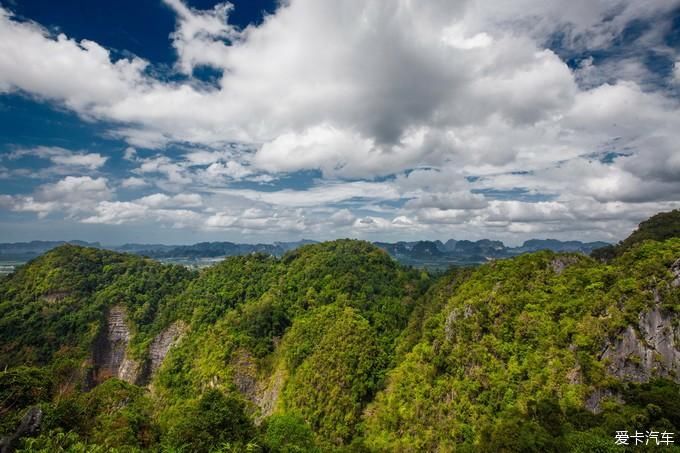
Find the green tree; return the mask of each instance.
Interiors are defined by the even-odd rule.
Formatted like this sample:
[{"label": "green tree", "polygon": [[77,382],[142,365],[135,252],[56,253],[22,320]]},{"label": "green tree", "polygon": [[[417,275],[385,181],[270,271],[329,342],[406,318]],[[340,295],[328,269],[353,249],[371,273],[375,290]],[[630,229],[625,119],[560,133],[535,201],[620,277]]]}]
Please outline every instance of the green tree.
[{"label": "green tree", "polygon": [[203,394],[197,402],[184,405],[177,419],[173,420],[165,436],[164,445],[174,448],[181,448],[196,452],[208,452],[216,450],[218,446],[225,444],[246,446],[255,434],[254,427],[245,413],[243,401],[233,396],[228,396],[215,389],[210,389]]}]

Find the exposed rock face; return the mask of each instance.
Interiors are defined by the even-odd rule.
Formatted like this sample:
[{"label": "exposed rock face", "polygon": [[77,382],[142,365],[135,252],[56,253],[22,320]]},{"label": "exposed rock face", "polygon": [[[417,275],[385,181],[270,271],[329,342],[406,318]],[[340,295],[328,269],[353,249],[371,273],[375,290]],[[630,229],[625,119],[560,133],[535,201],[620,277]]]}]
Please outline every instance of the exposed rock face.
[{"label": "exposed rock face", "polygon": [[445,335],[447,340],[451,341],[455,335],[455,324],[458,319],[467,319],[471,317],[474,313],[473,309],[470,305],[466,305],[463,309],[459,308],[453,309],[448,315],[446,319],[445,328]]},{"label": "exposed rock face", "polygon": [[236,387],[247,399],[260,409],[259,413],[255,414],[255,423],[258,424],[264,419],[273,413],[286,380],[286,373],[284,368],[279,366],[269,378],[265,379],[258,379],[258,371],[255,359],[247,350],[239,350],[235,355],[231,362],[234,371],[233,380]]},{"label": "exposed rock face", "polygon": [[37,434],[40,428],[43,416],[43,410],[38,406],[31,406],[22,419],[14,434],[8,436],[0,440],[0,453],[8,453],[14,451],[17,442],[21,437]]},{"label": "exposed rock face", "polygon": [[559,275],[569,266],[578,262],[578,258],[573,256],[560,256],[552,260],[550,264],[554,272]]},{"label": "exposed rock face", "polygon": [[236,353],[232,361],[233,370],[234,370],[233,380],[236,387],[245,397],[256,404],[257,399],[257,391],[258,387],[257,378],[257,367],[254,359],[248,351],[244,350],[239,350]]},{"label": "exposed rock face", "polygon": [[110,377],[115,377],[130,383],[134,383],[138,380],[140,373],[140,367],[138,363],[127,356],[127,349],[131,335],[126,322],[126,310],[120,306],[113,306],[109,311],[106,318],[106,326],[102,330],[96,343],[93,354],[95,370],[94,383],[97,384]]},{"label": "exposed rock face", "polygon": [[90,384],[94,386],[111,377],[115,377],[132,384],[143,385],[147,384],[153,375],[160,367],[168,352],[181,338],[187,330],[186,324],[182,321],[178,321],[169,326],[153,339],[149,347],[148,358],[142,362],[133,359],[128,356],[127,351],[131,337],[131,333],[126,321],[126,312],[124,307],[114,306],[109,309],[106,319],[106,325],[102,329],[94,347],[93,357],[94,363],[94,372]]},{"label": "exposed rock face", "polygon": [[[607,372],[625,382],[647,382],[654,378],[663,377],[680,384],[680,323],[674,324],[673,314],[662,310],[659,291],[653,290],[655,305],[651,310],[640,314],[637,326],[629,325],[620,334],[616,340],[606,345],[600,356],[601,360],[606,363]],[[609,397],[620,401],[621,397],[606,389],[597,389],[585,400],[585,407],[595,413],[599,413],[601,400]],[[673,263],[670,269],[673,279],[670,286],[676,287],[680,286],[680,258]]]},{"label": "exposed rock face", "polygon": [[646,382],[655,377],[665,377],[680,383],[680,326],[674,327],[671,314],[663,311],[658,304],[653,309],[640,315],[637,329],[633,326],[628,326],[622,333],[619,338],[609,345],[601,355],[601,359],[607,363],[607,369],[609,373],[624,381],[635,382]]},{"label": "exposed rock face", "polygon": [[620,395],[615,393],[608,389],[596,389],[587,399],[585,403],[585,408],[594,414],[598,414],[602,412],[601,402],[606,399],[610,399],[620,403],[624,402]]},{"label": "exposed rock face", "polygon": [[674,262],[670,269],[671,273],[672,273],[674,278],[670,284],[674,287],[680,287],[680,258]]},{"label": "exposed rock face", "polygon": [[255,419],[255,423],[259,425],[265,418],[271,415],[274,411],[278,402],[279,396],[286,381],[286,372],[284,368],[278,367],[270,379],[262,384],[256,400],[256,403],[260,409],[260,414]]},{"label": "exposed rock face", "polygon": [[51,304],[56,303],[61,301],[67,297],[71,294],[69,291],[54,291],[43,295],[43,300]]},{"label": "exposed rock face", "polygon": [[158,335],[155,337],[150,346],[149,353],[149,370],[151,374],[158,370],[170,349],[173,346],[179,341],[186,331],[186,324],[181,321],[177,321],[169,326]]}]

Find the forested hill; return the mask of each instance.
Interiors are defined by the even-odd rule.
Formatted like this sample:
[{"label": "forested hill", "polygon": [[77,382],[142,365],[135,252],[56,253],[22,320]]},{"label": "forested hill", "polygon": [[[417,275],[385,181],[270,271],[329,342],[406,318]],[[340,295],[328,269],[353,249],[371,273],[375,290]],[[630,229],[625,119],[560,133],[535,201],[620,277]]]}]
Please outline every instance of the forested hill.
[{"label": "forested hill", "polygon": [[360,451],[618,451],[614,444],[616,430],[680,432],[680,238],[639,242],[606,263],[580,254],[541,251],[437,276],[401,266],[380,248],[362,241],[344,240],[302,246],[279,257],[263,254],[232,257],[199,272],[137,256],[64,244],[34,260],[0,281],[0,370],[0,438],[6,447],[38,451],[252,451],[259,452]]}]

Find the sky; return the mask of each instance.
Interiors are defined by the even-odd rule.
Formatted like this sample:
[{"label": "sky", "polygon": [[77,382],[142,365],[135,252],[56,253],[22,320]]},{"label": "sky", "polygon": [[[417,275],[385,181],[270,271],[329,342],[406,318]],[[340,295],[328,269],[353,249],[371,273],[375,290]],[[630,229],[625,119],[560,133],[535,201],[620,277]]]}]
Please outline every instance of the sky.
[{"label": "sky", "polygon": [[531,238],[619,241],[649,215],[680,207],[680,0],[515,0],[507,3],[478,0],[247,0],[219,3],[209,0],[161,0],[102,2],[31,0],[0,0],[0,242],[78,239],[114,244],[129,242],[188,243],[209,240],[245,242],[352,237],[372,240],[499,239],[513,246]]}]

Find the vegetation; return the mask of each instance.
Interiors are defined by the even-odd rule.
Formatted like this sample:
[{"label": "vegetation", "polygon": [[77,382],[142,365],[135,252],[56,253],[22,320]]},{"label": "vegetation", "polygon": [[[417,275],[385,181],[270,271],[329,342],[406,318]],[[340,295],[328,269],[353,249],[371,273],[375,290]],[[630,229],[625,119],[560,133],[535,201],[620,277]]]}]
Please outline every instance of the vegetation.
[{"label": "vegetation", "polygon": [[[0,388],[0,438],[13,434],[30,408],[41,408],[40,432],[20,437],[14,446],[23,451],[327,452],[331,451],[618,451],[613,438],[616,430],[664,430],[677,433],[680,428],[680,388],[678,376],[657,365],[644,380],[621,379],[603,353],[631,326],[638,331],[641,314],[657,309],[678,328],[680,293],[671,265],[680,257],[680,239],[663,237],[664,241],[636,241],[606,264],[583,255],[539,252],[472,268],[453,269],[437,276],[398,265],[387,253],[369,243],[347,240],[308,245],[277,258],[262,254],[232,257],[199,273],[134,256],[69,245],[61,246],[30,262],[0,282]],[[148,368],[149,380],[135,379],[115,368],[110,378],[93,382],[90,371],[99,366],[94,346],[111,349],[109,309],[121,306],[130,335],[118,335],[127,361],[144,365],[161,354],[158,339],[167,339],[172,326],[183,325],[158,369]],[[663,218],[656,231],[667,230]]]},{"label": "vegetation", "polygon": [[603,247],[593,250],[591,257],[601,260],[609,260],[624,253],[635,245],[646,240],[662,241],[676,237],[680,237],[680,210],[674,210],[672,211],[659,213],[640,223],[637,229],[628,237],[618,244]]},{"label": "vegetation", "polygon": [[[655,290],[666,309],[677,312],[680,307],[680,290],[668,286],[670,265],[680,256],[680,238],[661,243],[645,242],[610,265],[603,265],[581,256],[557,256],[546,251],[481,267],[449,294],[444,294],[446,307],[426,321],[422,338],[390,374],[385,391],[380,393],[370,408],[366,423],[366,443],[373,449],[391,451],[425,451],[455,449],[469,451],[570,451],[575,436],[585,436],[597,443],[610,443],[616,430],[650,424],[676,429],[675,414],[680,386],[670,381],[648,383],[647,392],[674,396],[664,408],[649,412],[650,399],[639,400],[640,388],[629,384],[623,386],[605,371],[605,364],[598,359],[604,345],[627,325],[637,325],[639,314],[651,309],[655,302]],[[612,400],[603,412],[596,415],[584,410],[584,402],[596,389],[617,388],[617,392],[633,392],[637,397],[623,397],[624,405]]]},{"label": "vegetation", "polygon": [[165,266],[151,260],[129,255],[70,245],[64,245],[19,268],[16,273],[0,282],[0,366],[57,364],[72,358],[82,359],[88,355],[105,307],[115,303],[127,306],[129,320],[140,334],[134,337],[137,342],[142,342],[160,328],[159,324],[174,316],[170,313],[163,313],[163,305],[167,296],[178,292],[194,275],[182,266]]}]

